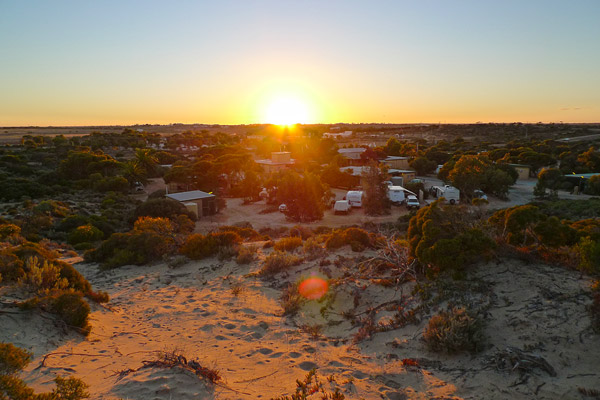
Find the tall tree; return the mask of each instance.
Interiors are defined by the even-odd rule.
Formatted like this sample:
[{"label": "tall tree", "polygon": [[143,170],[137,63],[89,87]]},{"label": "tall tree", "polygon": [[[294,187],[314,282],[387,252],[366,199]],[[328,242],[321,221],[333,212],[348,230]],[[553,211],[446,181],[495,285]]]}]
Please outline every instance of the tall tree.
[{"label": "tall tree", "polygon": [[385,182],[387,175],[385,168],[382,170],[376,162],[372,160],[363,170],[362,180],[363,192],[363,197],[362,202],[366,215],[380,215],[387,214],[391,206],[388,196],[388,187]]}]

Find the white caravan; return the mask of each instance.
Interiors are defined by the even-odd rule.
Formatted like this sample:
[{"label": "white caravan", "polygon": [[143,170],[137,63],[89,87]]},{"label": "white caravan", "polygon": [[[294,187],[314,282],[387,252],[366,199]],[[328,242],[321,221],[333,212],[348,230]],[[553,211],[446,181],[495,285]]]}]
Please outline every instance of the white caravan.
[{"label": "white caravan", "polygon": [[390,201],[394,204],[400,204],[404,202],[405,200],[405,189],[401,186],[388,186],[388,197]]},{"label": "white caravan", "polygon": [[431,189],[432,193],[435,198],[445,198],[446,203],[455,204],[459,203],[460,199],[460,193],[459,189],[449,185],[445,185],[443,186],[433,186]]},{"label": "white caravan", "polygon": [[345,197],[345,201],[346,199],[352,207],[362,207],[362,203],[363,191],[348,191]]}]

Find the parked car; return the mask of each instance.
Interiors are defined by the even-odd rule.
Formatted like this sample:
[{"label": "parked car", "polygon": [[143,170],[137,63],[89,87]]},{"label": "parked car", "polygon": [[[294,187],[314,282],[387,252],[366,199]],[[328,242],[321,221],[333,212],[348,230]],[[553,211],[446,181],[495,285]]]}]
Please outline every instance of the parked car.
[{"label": "parked car", "polygon": [[420,207],[420,203],[417,197],[413,195],[408,195],[406,198],[406,207],[409,209],[413,209],[413,208],[418,210]]},{"label": "parked car", "polygon": [[283,213],[285,213],[289,210],[288,209],[286,204],[280,204],[279,207],[279,211]]},{"label": "parked car", "polygon": [[482,199],[484,200],[488,200],[488,198],[486,194],[481,190],[475,190],[474,193],[474,198]]}]

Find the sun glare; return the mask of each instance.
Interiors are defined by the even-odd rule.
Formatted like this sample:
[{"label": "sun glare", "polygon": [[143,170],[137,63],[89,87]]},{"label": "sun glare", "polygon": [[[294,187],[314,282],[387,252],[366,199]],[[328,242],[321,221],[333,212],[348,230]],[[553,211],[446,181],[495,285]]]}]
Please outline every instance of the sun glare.
[{"label": "sun glare", "polygon": [[291,125],[299,123],[310,123],[312,118],[311,113],[307,104],[298,98],[290,96],[282,97],[284,96],[275,98],[267,104],[264,116],[264,122],[279,125]]}]

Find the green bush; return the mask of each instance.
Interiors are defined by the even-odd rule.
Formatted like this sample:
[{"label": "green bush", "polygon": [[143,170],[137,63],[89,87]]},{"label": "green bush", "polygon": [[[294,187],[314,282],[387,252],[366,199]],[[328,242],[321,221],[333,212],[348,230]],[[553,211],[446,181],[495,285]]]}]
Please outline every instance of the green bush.
[{"label": "green bush", "polygon": [[68,235],[67,241],[71,244],[74,245],[85,242],[93,242],[97,241],[102,240],[104,236],[102,231],[96,227],[90,224],[86,224],[78,227],[72,230]]},{"label": "green bush", "polygon": [[205,236],[201,234],[194,234],[189,236],[188,236],[182,247],[180,248],[180,252],[189,258],[196,260],[199,260],[216,254],[218,250],[218,244],[213,235],[209,235]]},{"label": "green bush", "polygon": [[597,240],[593,240],[589,237],[581,238],[576,248],[580,259],[579,268],[587,273],[594,274],[600,274],[600,244]]},{"label": "green bush", "polygon": [[371,244],[370,238],[368,233],[364,230],[359,228],[347,228],[344,232],[344,236],[346,243],[350,243],[355,242],[359,243],[366,248],[370,246]]},{"label": "green bush", "polygon": [[27,386],[25,382],[19,378],[15,376],[9,375],[0,375],[0,399],[15,400],[30,400],[38,398],[34,393],[33,389]]},{"label": "green bush", "polygon": [[302,239],[301,237],[293,236],[294,237],[289,237],[283,238],[276,242],[274,246],[274,249],[278,251],[292,251],[301,246],[302,246]]},{"label": "green bush", "polygon": [[196,221],[196,216],[193,212],[189,212],[184,205],[177,201],[169,198],[160,198],[156,199],[150,199],[138,206],[134,212],[134,220],[136,220],[140,217],[146,216],[153,217],[160,217],[172,219],[175,219],[177,215],[187,215],[191,220]]},{"label": "green bush", "polygon": [[88,316],[90,312],[90,308],[87,302],[77,293],[71,293],[67,292],[59,295],[51,301],[51,308],[52,312],[58,315],[60,319],[64,321],[69,326],[80,328],[81,332],[87,335],[91,329],[88,322]]},{"label": "green bush", "polygon": [[329,250],[334,250],[342,247],[348,243],[345,242],[345,238],[341,231],[336,230],[330,234],[329,235],[325,242],[325,247]]},{"label": "green bush", "polygon": [[9,343],[0,342],[0,375],[11,375],[20,371],[31,361],[32,354]]},{"label": "green bush", "polygon": [[55,378],[56,387],[52,392],[48,393],[35,394],[33,390],[22,380],[15,375],[21,371],[31,361],[31,353],[17,347],[11,344],[0,342],[0,399],[5,400],[79,400],[91,397],[87,391],[88,385],[79,379],[73,377],[63,378],[59,376]]},{"label": "green bush", "polygon": [[470,316],[464,308],[459,308],[455,307],[447,311],[442,311],[431,318],[423,333],[423,337],[428,348],[434,351],[444,351],[452,353],[464,350],[471,351],[477,351],[481,350],[483,342],[483,326],[479,318]]},{"label": "green bush", "polygon": [[117,233],[112,235],[95,249],[86,252],[84,257],[86,261],[102,263],[102,267],[105,269],[115,268],[124,265],[143,265],[153,261],[161,260],[164,255],[172,253],[174,250],[173,242],[154,232],[147,231],[139,232],[133,232],[125,233]]},{"label": "green bush", "polygon": [[301,258],[289,253],[279,251],[275,251],[266,257],[258,274],[265,275],[272,275],[276,273],[281,272],[287,269],[292,266],[300,264]]}]

